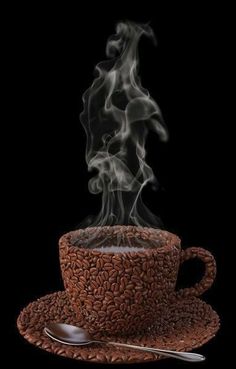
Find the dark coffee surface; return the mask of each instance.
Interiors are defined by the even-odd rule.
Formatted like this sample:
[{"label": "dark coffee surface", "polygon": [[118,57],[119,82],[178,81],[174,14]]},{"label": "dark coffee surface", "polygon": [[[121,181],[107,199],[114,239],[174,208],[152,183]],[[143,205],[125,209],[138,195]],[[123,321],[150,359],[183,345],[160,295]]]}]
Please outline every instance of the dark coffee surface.
[{"label": "dark coffee surface", "polygon": [[80,229],[72,234],[70,240],[72,245],[81,247],[96,248],[104,247],[109,247],[112,245],[117,247],[121,247],[125,246],[149,249],[152,248],[157,248],[166,246],[172,243],[180,243],[177,237],[168,232],[153,228],[132,226],[117,225],[115,226],[93,227],[89,227],[84,229]]}]

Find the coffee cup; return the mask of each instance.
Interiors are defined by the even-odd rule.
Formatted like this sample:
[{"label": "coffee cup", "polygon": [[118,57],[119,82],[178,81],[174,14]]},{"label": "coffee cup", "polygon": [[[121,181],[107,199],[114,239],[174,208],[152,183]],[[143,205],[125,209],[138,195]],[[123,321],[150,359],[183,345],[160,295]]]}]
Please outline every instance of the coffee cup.
[{"label": "coffee cup", "polygon": [[[181,242],[178,236],[169,232],[146,227],[126,226],[108,226],[104,227],[93,227],[70,232],[62,236],[59,242],[60,248],[60,262],[63,281],[71,305],[78,318],[78,325],[85,329],[92,334],[99,333],[117,335],[127,335],[143,331],[149,328],[161,314],[162,309],[165,309],[173,298],[184,298],[192,296],[199,296],[212,286],[216,273],[216,267],[215,260],[211,253],[203,248],[193,247],[181,251]],[[176,284],[179,268],[184,261],[198,257],[205,265],[205,271],[201,281],[190,287],[176,291]]]}]

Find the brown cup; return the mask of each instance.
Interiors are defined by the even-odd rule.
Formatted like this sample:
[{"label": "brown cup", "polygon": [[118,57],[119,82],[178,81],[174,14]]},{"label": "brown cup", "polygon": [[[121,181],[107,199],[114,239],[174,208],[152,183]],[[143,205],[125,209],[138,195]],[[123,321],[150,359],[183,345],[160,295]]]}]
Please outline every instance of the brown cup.
[{"label": "brown cup", "polygon": [[[78,318],[78,324],[92,334],[99,332],[110,334],[131,334],[135,332],[145,330],[152,325],[156,317],[161,314],[161,310],[169,303],[171,297],[178,297],[199,296],[212,286],[216,273],[215,259],[209,251],[198,247],[192,247],[181,251],[180,240],[176,235],[169,232],[154,229],[131,226],[111,226],[113,227],[90,228],[73,231],[62,236],[59,242],[60,248],[60,263],[64,285],[72,306]],[[194,258],[199,258],[205,265],[205,273],[200,282],[191,287],[175,291],[179,266],[185,261]],[[127,246],[140,247],[140,251],[120,252],[116,253],[100,251],[92,248],[85,248],[88,238],[95,234],[94,246],[98,245],[105,247],[117,244],[117,237],[122,235],[120,246]],[[136,240],[141,240],[146,245],[143,251],[141,244]]]}]

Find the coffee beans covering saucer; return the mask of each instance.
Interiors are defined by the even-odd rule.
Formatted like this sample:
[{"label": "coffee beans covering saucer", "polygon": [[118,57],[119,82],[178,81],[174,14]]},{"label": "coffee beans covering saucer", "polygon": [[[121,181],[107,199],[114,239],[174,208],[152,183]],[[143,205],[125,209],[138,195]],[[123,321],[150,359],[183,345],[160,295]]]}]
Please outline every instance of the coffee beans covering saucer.
[{"label": "coffee beans covering saucer", "polygon": [[[50,339],[44,332],[44,327],[50,322],[61,322],[79,326],[79,322],[74,311],[71,307],[66,292],[55,292],[29,304],[20,314],[17,321],[18,328],[22,336],[32,344],[49,352],[68,358],[96,363],[137,363],[155,361],[164,358],[158,355],[104,345],[95,344],[81,347],[63,345]],[[119,342],[182,351],[190,351],[201,346],[215,336],[216,333],[219,328],[219,318],[216,312],[207,304],[199,299],[194,297],[181,299],[179,298],[168,305],[166,310],[163,311],[162,316],[157,317],[154,325],[147,331],[138,332],[130,336],[123,336],[119,337],[111,335],[105,337],[102,333],[98,333],[93,337],[100,339],[119,340]]]}]

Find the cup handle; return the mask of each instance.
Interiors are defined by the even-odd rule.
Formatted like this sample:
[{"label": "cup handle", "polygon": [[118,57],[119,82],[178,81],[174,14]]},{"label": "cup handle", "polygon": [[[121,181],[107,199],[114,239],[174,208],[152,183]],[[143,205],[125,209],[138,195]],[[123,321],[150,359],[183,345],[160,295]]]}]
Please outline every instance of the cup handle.
[{"label": "cup handle", "polygon": [[205,270],[204,275],[201,280],[192,287],[180,289],[181,290],[175,292],[176,296],[184,297],[197,296],[195,297],[202,295],[205,291],[209,289],[213,283],[216,276],[216,264],[214,256],[207,250],[199,247],[191,247],[181,251],[181,256],[180,261],[180,265],[187,260],[197,258],[201,260],[205,265]]}]

